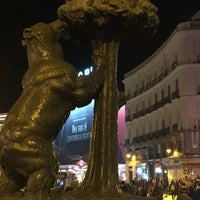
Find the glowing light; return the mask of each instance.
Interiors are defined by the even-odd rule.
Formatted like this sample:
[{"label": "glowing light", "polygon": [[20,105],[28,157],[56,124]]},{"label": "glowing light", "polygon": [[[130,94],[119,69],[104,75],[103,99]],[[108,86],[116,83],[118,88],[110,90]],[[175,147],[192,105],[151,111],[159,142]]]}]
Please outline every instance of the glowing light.
[{"label": "glowing light", "polygon": [[141,175],[142,173],[142,169],[140,168],[141,167],[137,168],[137,172],[136,170],[137,174]]},{"label": "glowing light", "polygon": [[131,154],[127,153],[129,154],[126,154],[126,156],[129,160],[131,158]]},{"label": "glowing light", "polygon": [[156,167],[155,170],[156,173],[162,173],[162,169],[160,167]]},{"label": "glowing light", "polygon": [[168,148],[167,150],[166,148],[166,151],[169,155],[172,151],[172,150]]}]

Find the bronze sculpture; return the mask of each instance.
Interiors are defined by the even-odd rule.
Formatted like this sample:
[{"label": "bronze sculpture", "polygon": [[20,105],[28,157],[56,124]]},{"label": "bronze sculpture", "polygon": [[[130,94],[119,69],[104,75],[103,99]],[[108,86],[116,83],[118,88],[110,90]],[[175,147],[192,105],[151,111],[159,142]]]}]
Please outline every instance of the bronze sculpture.
[{"label": "bronze sculpture", "polygon": [[[117,79],[117,62],[119,46],[121,41],[129,39],[134,41],[144,36],[154,33],[158,23],[158,19],[156,13],[157,9],[147,0],[66,0],[66,3],[58,9],[58,14],[59,20],[54,23],[49,25],[44,23],[35,25],[29,30],[25,30],[24,34],[26,41],[30,66],[23,80],[24,89],[22,95],[10,111],[4,125],[0,138],[1,154],[1,163],[6,175],[5,181],[9,180],[10,188],[5,184],[0,188],[8,192],[13,192],[20,188],[25,186],[27,191],[32,192],[43,192],[48,191],[52,185],[57,164],[56,160],[52,152],[51,143],[64,119],[75,106],[81,106],[87,104],[92,97],[95,97],[95,109],[91,142],[90,148],[88,168],[85,179],[76,192],[79,195],[82,190],[88,200],[88,193],[94,195],[110,195],[116,199],[118,193],[116,185],[118,183],[117,164],[117,112],[120,105],[120,97],[116,83]],[[67,34],[77,39],[87,38],[91,41],[93,49],[93,64],[97,69],[91,77],[87,77],[87,80],[79,81],[75,74],[74,67],[64,62],[60,50],[59,43],[54,39],[57,39],[57,34],[61,28],[65,30]],[[36,70],[32,62],[38,63],[40,67]],[[42,31],[47,30],[43,34],[38,30],[38,26],[42,26]],[[31,161],[33,165],[24,166]],[[36,35],[37,37],[33,40],[28,40]],[[34,35],[32,30],[36,30],[37,34]],[[51,30],[51,26],[57,30]],[[39,165],[35,171],[35,165]],[[29,167],[34,170],[30,172]],[[17,158],[12,158],[14,154]],[[21,163],[23,166],[17,166]],[[43,167],[44,171],[40,172]],[[103,81],[103,73],[105,77]],[[47,166],[50,162],[51,166]],[[42,62],[39,62],[42,57]]]},{"label": "bronze sculpture", "polygon": [[78,106],[83,106],[89,103],[95,96],[103,83],[103,70],[97,66],[95,72],[86,77],[77,77],[75,69],[72,65],[66,62],[63,58],[61,45],[59,44],[58,40],[61,35],[62,27],[62,23],[58,20],[50,24],[42,22],[24,30],[23,34],[24,38],[23,45],[27,47],[27,52],[29,65],[28,69],[23,79],[23,92],[17,101],[10,110],[4,123],[0,136],[0,161],[5,175],[4,179],[0,181],[0,192],[13,193],[24,187],[27,193],[41,193],[48,192],[53,186],[58,165],[57,160],[53,152],[52,143],[59,131],[62,125],[69,115],[71,110]]}]

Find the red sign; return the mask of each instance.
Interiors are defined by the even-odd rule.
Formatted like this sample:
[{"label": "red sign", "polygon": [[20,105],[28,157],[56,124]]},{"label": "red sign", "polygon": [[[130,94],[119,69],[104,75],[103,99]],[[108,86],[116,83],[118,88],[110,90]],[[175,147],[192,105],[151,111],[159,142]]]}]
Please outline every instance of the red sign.
[{"label": "red sign", "polygon": [[75,163],[75,164],[79,166],[81,168],[82,168],[88,164],[83,160],[82,159],[78,161]]}]

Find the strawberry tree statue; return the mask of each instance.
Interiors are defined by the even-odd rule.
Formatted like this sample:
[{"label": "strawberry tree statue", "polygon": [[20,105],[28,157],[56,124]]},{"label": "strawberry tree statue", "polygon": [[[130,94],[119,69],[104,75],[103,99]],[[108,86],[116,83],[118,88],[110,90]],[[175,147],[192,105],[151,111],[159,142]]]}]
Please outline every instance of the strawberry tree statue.
[{"label": "strawberry tree statue", "polygon": [[133,41],[144,38],[155,33],[156,30],[159,23],[159,20],[156,14],[157,8],[148,0],[66,0],[65,4],[61,5],[58,9],[58,17],[65,25],[68,34],[73,38],[81,40],[84,39],[90,40],[93,48],[93,66],[106,67],[104,77],[105,75],[104,85],[98,96],[95,100],[95,104],[93,125],[88,164],[88,169],[84,180],[78,189],[87,192],[94,192],[100,194],[117,194],[118,174],[118,169],[117,152],[118,148],[117,135],[117,116],[120,103],[120,97],[117,86],[117,67],[119,46],[121,42],[126,42]]}]

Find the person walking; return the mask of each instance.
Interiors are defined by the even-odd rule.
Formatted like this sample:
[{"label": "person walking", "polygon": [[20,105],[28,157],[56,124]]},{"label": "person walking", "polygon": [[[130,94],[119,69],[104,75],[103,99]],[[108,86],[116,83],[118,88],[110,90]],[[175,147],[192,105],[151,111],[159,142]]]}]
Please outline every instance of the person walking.
[{"label": "person walking", "polygon": [[182,188],[181,187],[180,192],[177,196],[177,200],[192,200],[191,197],[188,196],[188,192],[187,188]]},{"label": "person walking", "polygon": [[196,183],[196,189],[194,197],[194,200],[200,200],[200,181],[199,181],[197,182]]},{"label": "person walking", "polygon": [[156,200],[163,200],[163,189],[162,184],[163,183],[160,182],[156,183],[156,184],[153,191],[152,196],[156,198]]},{"label": "person walking", "polygon": [[174,200],[178,194],[178,184],[174,181],[176,180],[172,180],[169,186],[169,191],[172,197],[172,200]]},{"label": "person walking", "polygon": [[188,188],[188,195],[192,198],[190,199],[195,200],[195,196],[196,186],[194,181],[192,179]]},{"label": "person walking", "polygon": [[167,175],[165,174],[163,178],[163,191],[166,198],[168,194],[169,183]]}]

